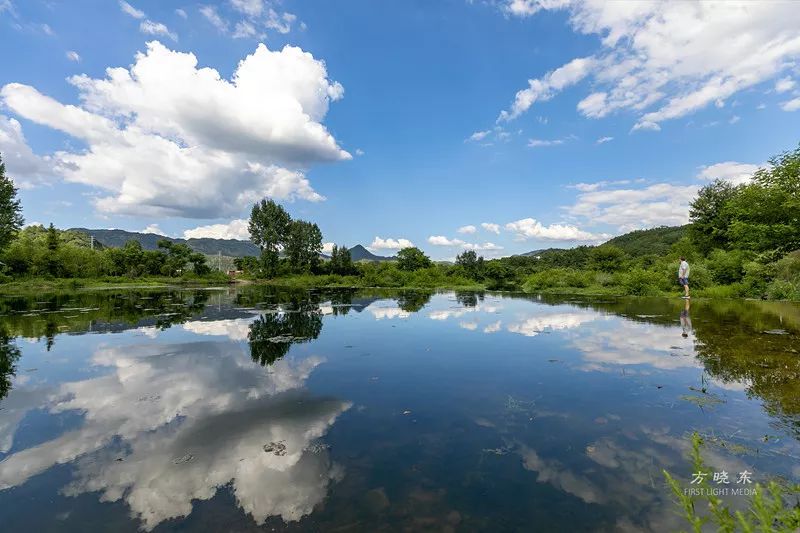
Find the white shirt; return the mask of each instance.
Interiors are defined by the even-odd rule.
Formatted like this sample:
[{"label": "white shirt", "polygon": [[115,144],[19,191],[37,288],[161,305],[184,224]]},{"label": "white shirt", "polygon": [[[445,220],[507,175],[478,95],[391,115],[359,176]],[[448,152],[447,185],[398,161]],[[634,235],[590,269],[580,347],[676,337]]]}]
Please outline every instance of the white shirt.
[{"label": "white shirt", "polygon": [[689,264],[685,261],[681,261],[678,274],[680,278],[688,278],[689,274]]}]

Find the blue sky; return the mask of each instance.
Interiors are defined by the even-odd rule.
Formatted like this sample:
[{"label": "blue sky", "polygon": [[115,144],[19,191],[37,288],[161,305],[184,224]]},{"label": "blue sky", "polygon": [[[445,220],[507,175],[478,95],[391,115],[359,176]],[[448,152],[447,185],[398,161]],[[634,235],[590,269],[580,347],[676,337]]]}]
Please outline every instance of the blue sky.
[{"label": "blue sky", "polygon": [[793,2],[613,2],[556,0],[271,2],[264,0],[224,0],[216,2],[0,0],[0,151],[20,191],[27,223],[158,231],[173,236],[246,237],[244,220],[254,199],[269,195],[284,204],[293,216],[318,222],[328,242],[370,245],[377,253],[394,253],[398,246],[414,243],[438,259],[451,258],[467,247],[493,257],[544,247],[594,243],[631,229],[686,222],[688,202],[700,186],[717,177],[741,183],[773,154],[796,147],[800,136],[800,16]]}]

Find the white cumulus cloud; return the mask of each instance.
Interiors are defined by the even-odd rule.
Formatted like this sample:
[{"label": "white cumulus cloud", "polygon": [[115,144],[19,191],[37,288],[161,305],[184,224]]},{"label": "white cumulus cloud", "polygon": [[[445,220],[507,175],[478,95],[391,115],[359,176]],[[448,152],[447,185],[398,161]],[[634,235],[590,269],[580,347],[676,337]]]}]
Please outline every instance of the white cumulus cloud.
[{"label": "white cumulus cloud", "polygon": [[150,224],[145,228],[141,230],[141,233],[144,233],[160,235],[166,235],[166,233],[157,225],[159,224]]},{"label": "white cumulus cloud", "polygon": [[16,186],[23,188],[29,188],[49,181],[55,174],[51,158],[37,156],[28,145],[23,133],[21,125],[18,121],[0,114],[0,156],[6,166],[6,175],[14,180]]},{"label": "white cumulus cloud", "polygon": [[194,238],[236,239],[241,240],[249,240],[248,220],[244,219],[236,219],[226,224],[216,224],[201,226],[183,231],[183,237],[187,239]]},{"label": "white cumulus cloud", "polygon": [[558,68],[548,73],[540,79],[529,79],[528,87],[517,92],[513,103],[510,109],[500,113],[497,121],[507,121],[516,118],[529,109],[535,102],[549,100],[566,87],[576,84],[588,75],[594,65],[594,60],[590,58],[577,58]]},{"label": "white cumulus cloud", "polygon": [[481,222],[481,227],[485,230],[492,233],[499,234],[500,232],[500,224],[484,222],[482,224]]},{"label": "white cumulus cloud", "polygon": [[162,23],[156,22],[149,20],[145,20],[140,23],[139,29],[143,33],[158,36],[165,36],[174,41],[178,40],[177,34],[169,30],[167,26]]},{"label": "white cumulus cloud", "polygon": [[120,0],[119,3],[120,9],[126,14],[134,18],[138,19],[142,19],[145,17],[145,13],[141,10],[137,9],[127,2],[123,0]]},{"label": "white cumulus cloud", "polygon": [[[599,0],[506,0],[503,4],[504,12],[516,16],[527,17],[545,9],[567,9],[572,29],[579,33],[599,36],[601,47],[594,55],[574,59],[540,77],[529,80],[528,86],[517,93],[511,107],[499,116],[505,120],[516,118],[537,102],[550,99],[564,89],[585,79],[590,79],[593,92],[584,97],[577,106],[579,113],[597,119],[619,110],[629,110],[638,116],[634,130],[658,130],[660,123],[690,114],[711,104],[721,106],[734,94],[778,77],[800,58],[800,27],[797,23],[797,4],[791,0],[765,2],[704,0],[689,2],[611,2]],[[785,78],[777,82],[776,89],[789,85]]]},{"label": "white cumulus cloud", "polygon": [[796,82],[792,78],[787,76],[777,81],[775,85],[775,91],[779,93],[787,92],[792,89],[796,86]]},{"label": "white cumulus cloud", "polygon": [[376,236],[368,248],[378,250],[398,250],[400,249],[414,247],[414,245],[410,240],[403,238],[383,238]]},{"label": "white cumulus cloud", "polygon": [[477,228],[473,225],[466,225],[459,228],[458,228],[457,232],[463,234],[474,234],[477,230]]},{"label": "white cumulus cloud", "polygon": [[429,244],[436,246],[459,246],[464,244],[464,241],[457,239],[448,239],[447,237],[438,235],[439,236],[431,236],[427,238]]},{"label": "white cumulus cloud", "polygon": [[730,182],[735,185],[748,182],[754,173],[759,167],[758,165],[731,161],[727,161],[702,167],[697,177],[704,180],[712,180],[719,179]]},{"label": "white cumulus cloud", "polygon": [[797,111],[800,107],[800,97],[799,97],[786,101],[781,104],[781,108],[785,111]]},{"label": "white cumulus cloud", "polygon": [[569,241],[592,242],[608,239],[608,235],[602,234],[595,234],[581,229],[576,226],[567,224],[553,224],[545,226],[538,221],[532,218],[526,218],[505,224],[505,229],[510,232],[514,233],[518,239],[524,240],[531,239],[538,239],[560,241]]},{"label": "white cumulus cloud", "polygon": [[593,224],[605,224],[616,226],[620,232],[663,225],[680,225],[688,223],[688,205],[698,191],[697,185],[676,185],[668,183],[659,183],[640,188],[588,190],[579,194],[574,204],[566,208],[567,212],[574,217],[580,217]]},{"label": "white cumulus cloud", "polygon": [[67,51],[65,55],[66,55],[67,59],[74,62],[80,62],[81,58],[79,54],[75,51]]},{"label": "white cumulus cloud", "polygon": [[29,120],[61,131],[87,144],[86,150],[55,152],[56,167],[65,180],[93,186],[108,192],[95,201],[100,212],[156,216],[180,216],[192,218],[214,218],[239,214],[244,207],[265,196],[286,200],[322,201],[303,173],[314,162],[351,159],[322,124],[330,102],[342,98],[343,88],[328,78],[324,63],[301,49],[289,46],[274,52],[262,44],[240,62],[231,80],[225,79],[213,68],[199,68],[195,54],[172,51],[153,40],[130,68],[109,68],[105,79],[75,76],[68,80],[79,90],[81,105],[64,105],[29,86],[16,83],[5,84],[0,93],[4,106]]}]

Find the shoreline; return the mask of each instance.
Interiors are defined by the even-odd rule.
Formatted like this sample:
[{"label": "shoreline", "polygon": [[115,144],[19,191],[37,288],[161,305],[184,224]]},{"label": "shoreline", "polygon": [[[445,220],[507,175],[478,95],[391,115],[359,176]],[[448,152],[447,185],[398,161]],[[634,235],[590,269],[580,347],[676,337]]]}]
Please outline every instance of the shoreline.
[{"label": "shoreline", "polygon": [[[456,285],[445,284],[426,286],[395,286],[363,285],[355,283],[331,282],[323,277],[304,276],[297,278],[278,278],[267,280],[256,280],[248,278],[233,278],[229,279],[209,278],[180,279],[163,277],[130,279],[121,277],[112,279],[74,278],[49,280],[40,278],[20,280],[0,284],[0,296],[22,296],[44,292],[68,292],[131,289],[208,288],[220,288],[254,285],[301,289],[367,289],[433,291],[439,290],[468,291],[478,292],[483,291],[514,294],[602,297],[667,298],[677,298],[681,296],[678,292],[643,295],[630,295],[613,288],[551,287],[528,292],[523,290],[490,290],[484,284]],[[766,300],[757,298],[737,297],[724,297],[707,290],[699,289],[692,295],[692,299],[763,301],[800,303],[800,300]]]}]

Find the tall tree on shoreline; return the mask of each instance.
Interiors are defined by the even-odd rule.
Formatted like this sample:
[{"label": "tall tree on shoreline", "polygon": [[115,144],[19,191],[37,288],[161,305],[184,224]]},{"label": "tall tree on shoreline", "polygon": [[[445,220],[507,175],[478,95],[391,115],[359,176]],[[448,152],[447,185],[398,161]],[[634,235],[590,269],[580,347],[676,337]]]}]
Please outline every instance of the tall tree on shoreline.
[{"label": "tall tree on shoreline", "polygon": [[307,272],[315,268],[319,262],[320,254],[322,250],[322,234],[317,224],[301,220],[295,220],[290,223],[289,229],[285,245],[285,252],[288,258],[292,270],[296,272]]},{"label": "tall tree on shoreline", "polygon": [[272,200],[263,199],[252,208],[248,227],[252,242],[260,247],[262,267],[266,275],[270,277],[274,276],[277,272],[279,261],[279,251],[286,243],[292,219],[283,207]]},{"label": "tall tree on shoreline", "polygon": [[0,155],[0,251],[6,248],[10,242],[14,239],[17,233],[21,228],[24,222],[21,212],[20,200],[16,198],[17,193],[17,189],[10,178],[5,176],[5,166]]}]

